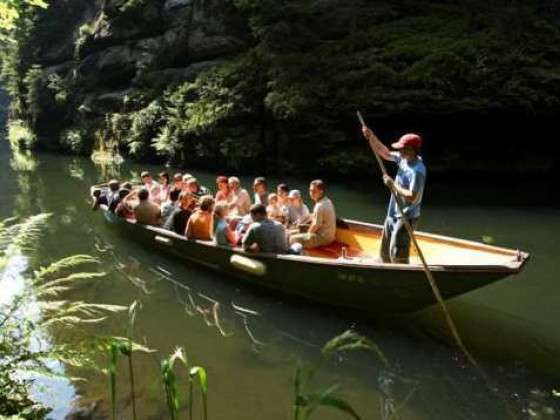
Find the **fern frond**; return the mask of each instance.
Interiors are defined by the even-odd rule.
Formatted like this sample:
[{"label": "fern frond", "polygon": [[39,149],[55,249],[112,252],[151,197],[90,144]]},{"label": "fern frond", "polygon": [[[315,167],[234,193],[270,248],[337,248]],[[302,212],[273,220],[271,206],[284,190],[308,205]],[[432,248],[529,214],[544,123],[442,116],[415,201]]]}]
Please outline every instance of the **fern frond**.
[{"label": "fern frond", "polygon": [[21,250],[33,250],[51,215],[50,213],[41,213],[41,214],[30,216],[22,222],[18,224],[10,226],[7,231],[12,237],[9,244]]},{"label": "fern frond", "polygon": [[105,320],[106,317],[93,318],[87,319],[82,318],[78,316],[64,315],[62,316],[58,316],[50,318],[40,322],[40,326],[44,328],[48,327],[52,325],[57,325],[57,324],[69,326],[74,326],[82,324],[92,324],[99,323]]},{"label": "fern frond", "polygon": [[41,294],[47,291],[51,288],[61,286],[65,286],[70,285],[76,281],[83,280],[88,280],[103,277],[107,274],[103,272],[84,272],[82,273],[74,273],[64,277],[49,281],[40,285],[35,282],[36,289],[36,293]]},{"label": "fern frond", "polygon": [[90,264],[99,264],[100,262],[97,258],[87,255],[80,254],[64,258],[53,263],[46,267],[42,267],[34,273],[37,280],[40,281],[50,276],[56,275],[63,271],[68,270],[74,269],[81,265]]}]

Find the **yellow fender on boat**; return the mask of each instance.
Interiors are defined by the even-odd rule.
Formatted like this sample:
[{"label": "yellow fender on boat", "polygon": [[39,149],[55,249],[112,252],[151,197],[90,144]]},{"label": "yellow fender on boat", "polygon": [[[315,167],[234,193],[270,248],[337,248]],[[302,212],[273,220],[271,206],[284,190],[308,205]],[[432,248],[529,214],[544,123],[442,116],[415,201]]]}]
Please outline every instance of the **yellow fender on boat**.
[{"label": "yellow fender on boat", "polygon": [[232,255],[230,259],[230,263],[235,267],[248,273],[253,275],[262,276],[266,275],[267,269],[265,264],[257,260],[243,256],[239,255]]}]

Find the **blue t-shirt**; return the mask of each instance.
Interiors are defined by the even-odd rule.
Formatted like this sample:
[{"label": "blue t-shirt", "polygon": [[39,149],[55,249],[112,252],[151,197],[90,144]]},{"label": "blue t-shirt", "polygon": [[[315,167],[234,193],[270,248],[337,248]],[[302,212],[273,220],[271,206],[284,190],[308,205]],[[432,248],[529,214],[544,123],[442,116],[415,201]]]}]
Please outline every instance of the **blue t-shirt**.
[{"label": "blue t-shirt", "polygon": [[215,235],[214,240],[215,244],[219,245],[220,246],[231,246],[231,245],[227,237],[227,233],[229,228],[228,222],[224,219],[220,219],[217,223],[215,229]]},{"label": "blue t-shirt", "polygon": [[[395,181],[398,185],[417,194],[416,199],[411,203],[406,202],[401,198],[405,215],[411,219],[419,218],[421,211],[421,204],[424,190],[426,175],[426,168],[420,156],[414,162],[409,162],[405,159],[401,158],[399,154],[393,154],[394,160],[398,166],[398,170]],[[400,216],[395,202],[394,196],[391,196],[388,211],[388,216],[395,218]]]}]

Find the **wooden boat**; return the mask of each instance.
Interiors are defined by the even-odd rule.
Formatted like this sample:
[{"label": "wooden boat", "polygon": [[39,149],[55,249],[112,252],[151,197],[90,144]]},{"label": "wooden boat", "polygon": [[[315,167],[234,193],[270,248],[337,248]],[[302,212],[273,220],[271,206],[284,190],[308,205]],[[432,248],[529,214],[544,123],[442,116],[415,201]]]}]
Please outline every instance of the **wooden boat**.
[{"label": "wooden boat", "polygon": [[[102,212],[109,223],[132,240],[157,248],[173,256],[237,278],[242,282],[300,297],[312,301],[367,315],[375,316],[415,311],[436,303],[434,296],[416,256],[412,255],[410,264],[393,264],[383,263],[377,258],[380,241],[382,226],[349,220],[339,220],[335,243],[327,247],[306,251],[304,255],[248,254],[239,248],[222,247],[206,241],[188,240],[184,237],[157,227],[143,225],[117,217],[102,207]],[[490,284],[513,274],[519,273],[530,256],[519,251],[421,232],[417,232],[417,237],[443,297],[447,299]]]}]

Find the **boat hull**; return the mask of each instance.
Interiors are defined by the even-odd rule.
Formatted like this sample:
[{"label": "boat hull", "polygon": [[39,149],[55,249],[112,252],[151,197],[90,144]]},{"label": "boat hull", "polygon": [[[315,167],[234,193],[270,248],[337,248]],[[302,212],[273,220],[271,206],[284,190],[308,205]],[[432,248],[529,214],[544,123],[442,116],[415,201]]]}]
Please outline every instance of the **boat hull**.
[{"label": "boat hull", "polygon": [[[416,311],[437,303],[421,267],[412,265],[380,264],[376,266],[298,256],[265,254],[253,255],[245,253],[241,250],[216,246],[207,242],[193,241],[159,228],[131,223],[106,211],[102,211],[112,226],[131,240],[156,248],[169,255],[239,279],[242,283],[276,291],[340,309],[369,316],[389,315]],[[451,271],[448,267],[434,266],[432,269],[442,296],[447,299],[487,285],[514,273],[501,269],[482,269],[475,267],[459,267]],[[231,263],[234,255],[260,262],[265,268],[265,272],[256,274]]]}]

